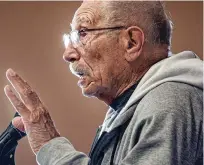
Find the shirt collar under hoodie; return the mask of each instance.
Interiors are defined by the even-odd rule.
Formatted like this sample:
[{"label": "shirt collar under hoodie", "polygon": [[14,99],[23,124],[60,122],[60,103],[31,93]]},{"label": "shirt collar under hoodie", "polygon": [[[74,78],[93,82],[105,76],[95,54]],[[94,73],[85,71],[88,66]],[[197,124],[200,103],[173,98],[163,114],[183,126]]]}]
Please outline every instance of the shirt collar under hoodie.
[{"label": "shirt collar under hoodie", "polygon": [[136,82],[136,83],[129,88],[119,96],[113,100],[113,101],[110,105],[110,106],[113,110],[117,111],[118,114],[119,112],[125,105],[134,91],[139,81]]}]

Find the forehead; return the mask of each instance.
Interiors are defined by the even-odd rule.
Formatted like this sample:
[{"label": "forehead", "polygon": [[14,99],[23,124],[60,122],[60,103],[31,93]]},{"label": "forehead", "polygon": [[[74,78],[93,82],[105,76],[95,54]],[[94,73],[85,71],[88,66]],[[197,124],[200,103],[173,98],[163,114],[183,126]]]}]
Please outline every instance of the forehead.
[{"label": "forehead", "polygon": [[99,23],[103,23],[102,22],[103,13],[101,9],[103,4],[101,3],[103,2],[95,1],[86,1],[82,3],[82,4],[75,13],[73,19],[72,18],[71,28],[73,29],[77,29],[81,27],[94,27],[98,25]]}]

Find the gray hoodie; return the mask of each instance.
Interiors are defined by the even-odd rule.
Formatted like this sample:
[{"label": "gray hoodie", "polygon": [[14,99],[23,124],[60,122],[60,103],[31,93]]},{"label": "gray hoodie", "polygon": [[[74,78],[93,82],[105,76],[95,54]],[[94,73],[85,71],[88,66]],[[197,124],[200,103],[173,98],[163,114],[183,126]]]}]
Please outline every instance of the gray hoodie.
[{"label": "gray hoodie", "polygon": [[203,127],[202,129],[203,113],[203,63],[192,51],[185,51],[169,57],[153,65],[143,77],[137,86],[127,103],[119,113],[110,108],[107,113],[104,121],[99,131],[96,141],[89,156],[81,152],[75,150],[72,144],[66,138],[62,137],[53,139],[44,145],[37,154],[37,162],[41,165],[86,165],[90,164],[97,165],[106,165],[110,164],[125,165],[202,165],[202,164]]}]

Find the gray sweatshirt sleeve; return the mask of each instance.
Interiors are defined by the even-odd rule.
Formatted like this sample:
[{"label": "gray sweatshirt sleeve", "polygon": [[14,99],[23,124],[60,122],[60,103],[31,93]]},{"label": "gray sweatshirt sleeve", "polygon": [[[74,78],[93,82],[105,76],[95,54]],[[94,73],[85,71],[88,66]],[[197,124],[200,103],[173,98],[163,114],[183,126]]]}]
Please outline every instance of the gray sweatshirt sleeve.
[{"label": "gray sweatshirt sleeve", "polygon": [[[187,85],[182,85],[182,89],[173,83],[169,83],[163,85],[151,92],[148,96],[144,98],[142,104],[138,105],[139,111],[135,117],[135,124],[136,136],[132,137],[129,141],[135,142],[131,149],[128,153],[118,165],[190,165],[202,165],[202,142],[203,138],[202,121],[202,90],[199,91],[200,95],[196,92],[199,90]],[[200,161],[198,164],[198,159]]]},{"label": "gray sweatshirt sleeve", "polygon": [[85,154],[81,152],[76,151],[73,146],[66,138],[62,137],[59,137],[51,140],[42,147],[37,154],[37,157],[36,157],[38,165],[88,165],[89,159],[89,157]]}]

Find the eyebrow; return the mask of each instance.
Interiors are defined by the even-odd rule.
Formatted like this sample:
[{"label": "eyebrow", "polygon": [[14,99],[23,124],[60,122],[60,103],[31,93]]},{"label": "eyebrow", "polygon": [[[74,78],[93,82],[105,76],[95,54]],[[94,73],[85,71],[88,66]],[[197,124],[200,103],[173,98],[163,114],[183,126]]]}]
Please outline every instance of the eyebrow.
[{"label": "eyebrow", "polygon": [[79,26],[86,25],[84,26],[93,25],[96,23],[96,19],[93,14],[93,12],[88,12],[88,10],[85,14],[84,12],[82,16],[82,13],[77,14],[76,17],[76,25]]},{"label": "eyebrow", "polygon": [[75,27],[73,23],[70,23],[71,30],[80,29],[78,28],[85,27],[84,25],[83,27],[84,23],[87,27],[87,25],[92,25],[89,23],[87,23],[87,20],[79,20],[81,21],[76,21],[75,25]]}]

